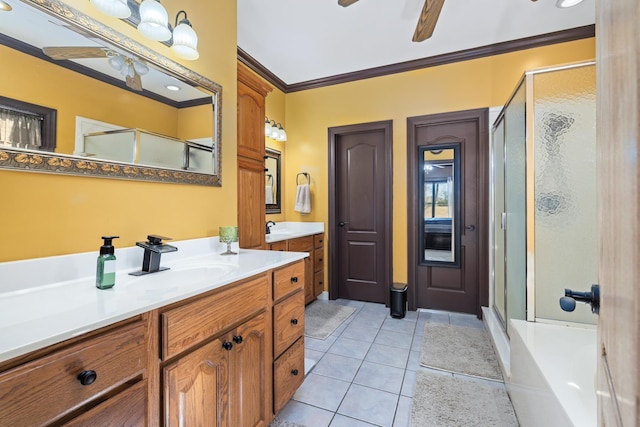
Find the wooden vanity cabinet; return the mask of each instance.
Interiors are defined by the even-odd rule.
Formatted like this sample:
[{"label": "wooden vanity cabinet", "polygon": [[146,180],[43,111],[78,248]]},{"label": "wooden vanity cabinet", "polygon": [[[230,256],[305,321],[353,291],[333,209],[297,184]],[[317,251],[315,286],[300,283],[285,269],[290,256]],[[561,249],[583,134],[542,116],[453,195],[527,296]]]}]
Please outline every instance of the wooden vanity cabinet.
[{"label": "wooden vanity cabinet", "polygon": [[305,273],[305,267],[302,261],[273,271],[273,359],[273,408],[274,414],[281,410],[302,383],[304,379],[304,304],[305,296],[304,292],[305,284],[303,280]]},{"label": "wooden vanity cabinet", "polygon": [[147,426],[147,353],[146,338],[148,330],[142,316],[122,324],[94,332],[83,337],[69,340],[18,358],[22,362],[0,373],[0,426],[43,426],[51,424],[73,426],[119,425],[136,426]]},{"label": "wooden vanity cabinet", "polygon": [[164,419],[167,426],[191,425],[236,426],[267,426],[272,416],[271,410],[272,382],[271,368],[272,354],[270,308],[270,274],[265,273],[204,296],[199,296],[173,307],[163,309],[160,315],[162,328],[162,358],[167,361],[162,368],[164,392]]},{"label": "wooden vanity cabinet", "polygon": [[320,233],[314,235],[306,236],[270,243],[268,247],[273,250],[300,252],[305,252],[309,253],[309,257],[305,258],[305,286],[304,290],[305,298],[305,304],[308,304],[315,300],[324,290],[324,234]]}]

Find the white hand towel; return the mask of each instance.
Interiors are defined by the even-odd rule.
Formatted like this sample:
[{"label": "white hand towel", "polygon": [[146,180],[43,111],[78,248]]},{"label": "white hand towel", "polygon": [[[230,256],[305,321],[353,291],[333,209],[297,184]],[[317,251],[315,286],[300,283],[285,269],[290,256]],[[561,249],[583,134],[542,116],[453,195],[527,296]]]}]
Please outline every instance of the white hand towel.
[{"label": "white hand towel", "polygon": [[310,188],[308,184],[302,184],[297,186],[297,192],[296,197],[295,206],[294,210],[303,213],[311,213],[311,203]]},{"label": "white hand towel", "polygon": [[268,185],[265,188],[265,204],[274,204],[273,197],[273,193],[272,186]]}]

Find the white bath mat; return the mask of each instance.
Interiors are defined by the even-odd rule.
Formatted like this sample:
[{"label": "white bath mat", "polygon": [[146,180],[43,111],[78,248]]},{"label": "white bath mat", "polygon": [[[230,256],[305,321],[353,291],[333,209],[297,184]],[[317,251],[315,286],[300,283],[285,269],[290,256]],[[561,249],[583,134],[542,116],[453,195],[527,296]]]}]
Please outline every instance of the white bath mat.
[{"label": "white bath mat", "polygon": [[488,335],[483,328],[466,327],[441,323],[426,323],[419,363],[423,366],[471,376],[499,381],[503,380],[496,356]]},{"label": "white bath mat", "polygon": [[410,420],[410,427],[514,427],[519,426],[513,407],[503,384],[490,381],[459,377],[448,374],[417,370],[416,375],[416,380]]},{"label": "white bath mat", "polygon": [[309,304],[305,309],[305,335],[314,338],[325,339],[347,319],[355,310],[355,308],[328,302],[317,300]]}]

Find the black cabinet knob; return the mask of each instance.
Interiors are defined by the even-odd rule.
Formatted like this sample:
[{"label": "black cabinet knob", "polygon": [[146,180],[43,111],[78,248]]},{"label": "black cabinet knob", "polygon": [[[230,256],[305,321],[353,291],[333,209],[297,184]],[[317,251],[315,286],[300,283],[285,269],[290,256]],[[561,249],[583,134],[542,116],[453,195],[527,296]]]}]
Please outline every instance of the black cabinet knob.
[{"label": "black cabinet knob", "polygon": [[238,335],[233,337],[233,341],[237,344],[241,344],[243,341],[243,340],[242,336]]},{"label": "black cabinet knob", "polygon": [[323,262],[323,258],[319,258],[319,262],[322,263]]},{"label": "black cabinet knob", "polygon": [[225,350],[229,351],[233,348],[233,344],[230,342],[227,341],[223,342],[222,346]]},{"label": "black cabinet knob", "polygon": [[298,282],[298,278],[295,276],[291,278],[291,282],[293,283],[297,283]]},{"label": "black cabinet knob", "polygon": [[293,369],[291,372],[291,373],[293,376],[297,376],[299,372],[297,369]]},{"label": "black cabinet knob", "polygon": [[95,371],[91,370],[85,370],[87,371],[82,371],[78,376],[77,378],[82,385],[85,386],[90,385],[95,382],[97,378],[97,374]]},{"label": "black cabinet knob", "polygon": [[298,323],[298,319],[293,318],[292,320],[291,318],[291,324],[293,325],[297,325]]}]

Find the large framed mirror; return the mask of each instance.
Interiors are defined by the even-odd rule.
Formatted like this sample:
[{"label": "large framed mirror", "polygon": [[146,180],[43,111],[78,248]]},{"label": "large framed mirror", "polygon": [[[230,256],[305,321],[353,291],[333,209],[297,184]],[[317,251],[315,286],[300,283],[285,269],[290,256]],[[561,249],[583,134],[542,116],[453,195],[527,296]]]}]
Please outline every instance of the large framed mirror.
[{"label": "large framed mirror", "polygon": [[266,148],[265,159],[265,192],[266,214],[277,214],[281,213],[281,152],[270,148]]},{"label": "large framed mirror", "polygon": [[420,245],[422,265],[431,265],[443,267],[456,267],[460,265],[460,150],[460,145],[456,144],[450,144],[423,146],[419,147],[419,156],[420,162],[419,175],[421,232]]},{"label": "large framed mirror", "polygon": [[[9,102],[0,103],[0,136],[0,168],[5,169],[216,186],[221,185],[221,122],[222,86],[127,37],[57,0],[12,0],[12,11],[0,13],[0,56],[4,65],[0,68],[0,81],[8,83],[2,85],[0,96]],[[18,123],[33,111],[11,107],[20,103],[55,111],[56,120],[53,146],[40,144],[37,139],[15,138],[24,131]]]}]

